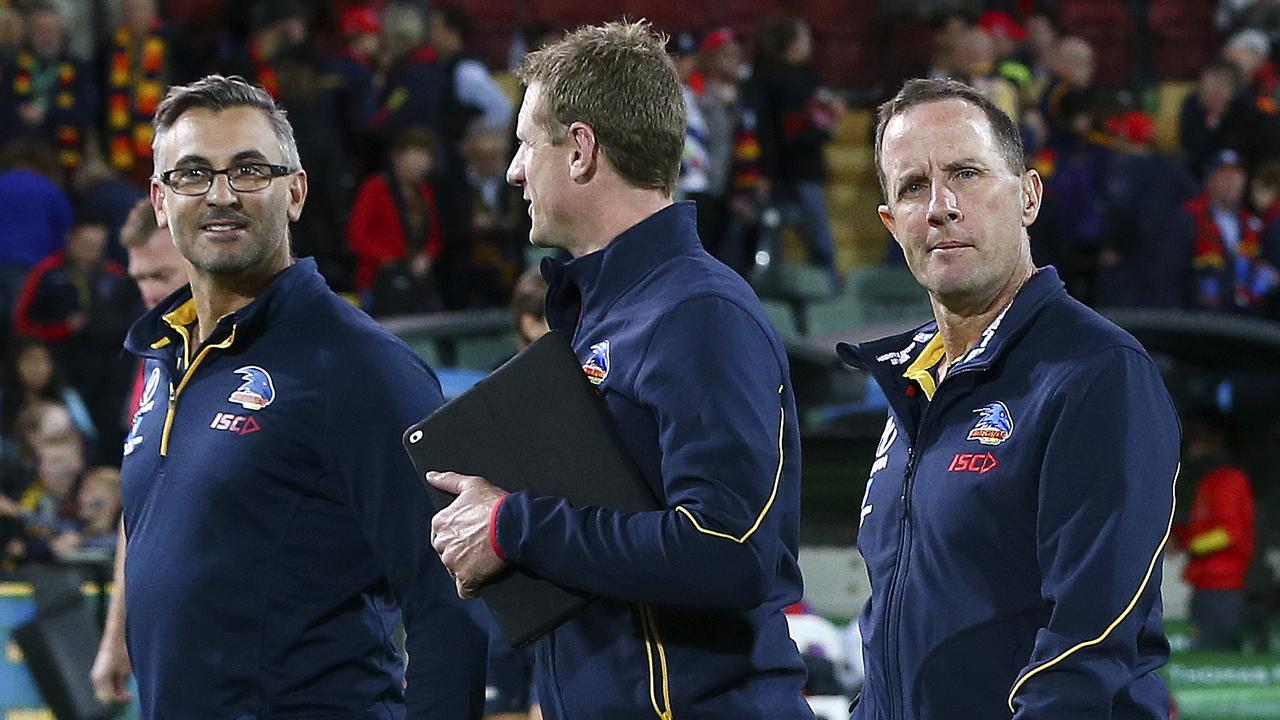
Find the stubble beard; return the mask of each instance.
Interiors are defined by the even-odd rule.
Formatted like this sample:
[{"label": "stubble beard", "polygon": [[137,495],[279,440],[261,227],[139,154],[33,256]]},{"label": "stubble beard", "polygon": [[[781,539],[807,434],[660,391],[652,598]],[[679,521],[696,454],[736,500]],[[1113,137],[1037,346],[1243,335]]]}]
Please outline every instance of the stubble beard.
[{"label": "stubble beard", "polygon": [[214,277],[233,277],[248,273],[266,264],[281,245],[288,247],[288,237],[287,230],[271,233],[266,237],[248,233],[239,241],[237,251],[230,252],[218,247],[216,242],[202,239],[198,227],[194,238],[190,245],[190,252],[183,253],[194,268],[199,271]]}]

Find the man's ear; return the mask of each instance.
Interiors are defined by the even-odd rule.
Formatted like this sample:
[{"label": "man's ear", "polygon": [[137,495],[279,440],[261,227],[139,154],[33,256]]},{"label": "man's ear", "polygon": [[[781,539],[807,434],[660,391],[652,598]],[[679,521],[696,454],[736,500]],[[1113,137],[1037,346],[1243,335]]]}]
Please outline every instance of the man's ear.
[{"label": "man's ear", "polygon": [[1043,182],[1035,169],[1028,169],[1021,178],[1022,208],[1022,227],[1028,227],[1033,224],[1038,216],[1043,195]]},{"label": "man's ear", "polygon": [[150,185],[150,200],[158,227],[163,229],[169,227],[167,216],[163,203],[164,197],[164,190],[162,185],[159,181],[152,179]]},{"label": "man's ear", "polygon": [[896,220],[891,210],[887,204],[880,204],[877,210],[880,220],[886,229],[894,238],[897,243],[901,245],[896,232]]},{"label": "man's ear", "polygon": [[579,184],[587,182],[595,175],[600,161],[599,152],[599,146],[593,129],[587,124],[580,122],[575,122],[569,126],[567,133],[567,141],[573,150],[570,159],[570,179]]},{"label": "man's ear", "polygon": [[291,176],[289,187],[289,198],[288,217],[291,222],[296,222],[300,217],[306,199],[308,187],[307,182],[307,175],[305,170],[300,169]]}]

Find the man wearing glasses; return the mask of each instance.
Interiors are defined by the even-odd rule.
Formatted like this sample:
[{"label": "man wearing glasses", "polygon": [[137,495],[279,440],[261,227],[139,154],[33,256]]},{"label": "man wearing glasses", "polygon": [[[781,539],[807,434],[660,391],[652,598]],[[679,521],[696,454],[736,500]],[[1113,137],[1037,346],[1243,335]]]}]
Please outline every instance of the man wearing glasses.
[{"label": "man wearing glasses", "polygon": [[[127,634],[144,717],[257,717],[478,718],[482,706],[485,634],[454,594],[454,585],[422,533],[430,503],[399,445],[399,430],[433,411],[443,400],[435,376],[408,348],[329,290],[312,260],[293,260],[288,225],[299,218],[306,198],[307,183],[287,117],[266,92],[235,77],[209,76],[189,86],[172,87],[156,112],[151,199],[159,226],[169,228],[192,283],[141,317],[130,333],[125,347],[145,360],[146,385],[125,446],[122,482],[125,511]],[[404,618],[410,662],[407,673],[391,639],[398,614]]]}]

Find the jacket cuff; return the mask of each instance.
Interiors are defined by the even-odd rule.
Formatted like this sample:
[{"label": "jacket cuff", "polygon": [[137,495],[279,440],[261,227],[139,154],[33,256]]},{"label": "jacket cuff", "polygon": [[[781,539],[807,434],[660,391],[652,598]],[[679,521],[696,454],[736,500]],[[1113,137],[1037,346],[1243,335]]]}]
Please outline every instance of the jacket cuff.
[{"label": "jacket cuff", "polygon": [[497,523],[499,512],[503,504],[510,495],[503,495],[494,505],[490,513],[488,527],[488,534],[491,547],[499,559],[504,562],[508,561],[506,554],[503,551],[499,542],[497,532]]}]

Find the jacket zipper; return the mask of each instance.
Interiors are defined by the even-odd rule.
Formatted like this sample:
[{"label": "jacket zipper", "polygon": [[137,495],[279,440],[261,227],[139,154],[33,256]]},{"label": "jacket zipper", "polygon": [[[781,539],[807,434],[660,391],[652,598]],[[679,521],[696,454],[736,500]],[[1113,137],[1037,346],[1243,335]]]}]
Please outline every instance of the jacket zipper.
[{"label": "jacket zipper", "polygon": [[[904,474],[902,496],[902,530],[899,536],[898,550],[886,603],[886,613],[884,649],[888,674],[892,675],[888,694],[890,718],[896,720],[900,717],[902,688],[899,676],[899,660],[896,652],[898,631],[901,619],[901,612],[893,601],[902,580],[904,585],[906,570],[903,566],[908,554],[912,538],[912,527],[910,514],[912,485],[917,468],[919,454],[916,449],[917,443],[913,441],[908,450],[908,459]],[[924,408],[915,435],[916,440],[923,437],[927,419],[931,416],[930,410],[937,403],[943,382],[954,375],[966,372],[977,371],[978,366],[956,368],[947,373],[942,380],[936,383],[933,395]]]},{"label": "jacket zipper", "polygon": [[902,499],[901,528],[893,573],[885,603],[886,611],[885,633],[883,642],[888,682],[888,701],[890,719],[898,718],[898,698],[900,694],[899,665],[897,654],[893,651],[896,647],[897,619],[901,617],[894,600],[899,581],[906,574],[902,569],[908,543],[908,535],[910,531],[910,518],[909,511],[910,483],[915,470],[917,456],[914,444],[908,448],[908,460],[904,475]]}]

